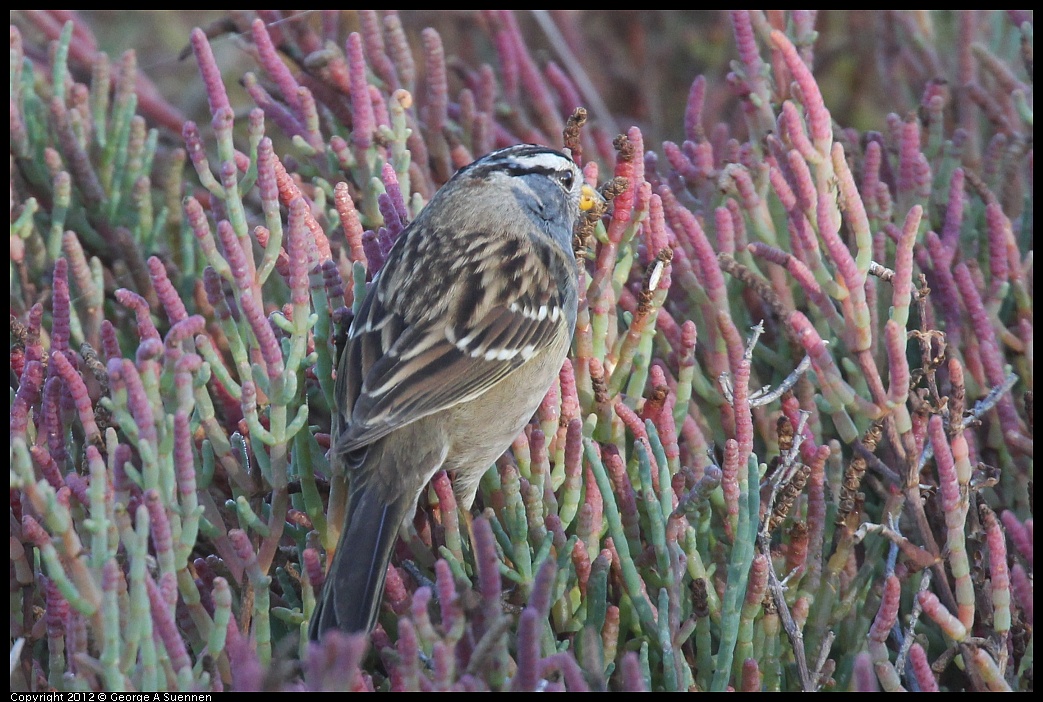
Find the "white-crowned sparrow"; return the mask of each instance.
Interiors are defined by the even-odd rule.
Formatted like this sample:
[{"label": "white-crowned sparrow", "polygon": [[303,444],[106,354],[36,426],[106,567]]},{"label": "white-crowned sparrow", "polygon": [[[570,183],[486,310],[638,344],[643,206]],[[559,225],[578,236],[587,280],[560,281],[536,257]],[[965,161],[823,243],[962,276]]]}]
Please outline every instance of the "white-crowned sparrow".
[{"label": "white-crowned sparrow", "polygon": [[518,435],[557,376],[571,342],[577,316],[577,266],[572,247],[573,229],[581,212],[603,202],[597,191],[585,184],[580,170],[568,155],[539,145],[521,145],[494,151],[457,172],[401,234],[359,308],[338,363],[331,465],[345,472],[350,485],[346,521],[310,626],[310,638],[317,639],[327,630],[368,631],[374,626],[382,597],[387,566],[401,524],[412,517],[422,489],[439,469],[449,471],[461,506],[471,507],[481,475]]}]

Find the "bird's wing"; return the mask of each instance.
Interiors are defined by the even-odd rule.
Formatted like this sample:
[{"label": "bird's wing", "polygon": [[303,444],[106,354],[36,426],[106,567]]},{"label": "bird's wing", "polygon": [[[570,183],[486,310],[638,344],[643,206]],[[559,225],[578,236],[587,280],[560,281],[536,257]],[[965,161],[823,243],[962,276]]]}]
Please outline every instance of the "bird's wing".
[{"label": "bird's wing", "polygon": [[[458,250],[446,275],[453,280],[448,287],[444,278],[432,282],[432,276],[404,276],[417,257],[419,243],[401,242],[367,295],[353,323],[338,369],[337,396],[341,399],[338,450],[349,451],[371,443],[399,427],[478,396],[542,350],[567,323],[563,300],[549,268],[561,265],[558,252],[515,239],[477,235],[452,238]],[[446,236],[447,232],[433,232],[428,237]],[[480,242],[469,251],[467,241]],[[450,306],[449,300],[459,301],[456,307]],[[458,288],[447,294],[446,287]]]}]

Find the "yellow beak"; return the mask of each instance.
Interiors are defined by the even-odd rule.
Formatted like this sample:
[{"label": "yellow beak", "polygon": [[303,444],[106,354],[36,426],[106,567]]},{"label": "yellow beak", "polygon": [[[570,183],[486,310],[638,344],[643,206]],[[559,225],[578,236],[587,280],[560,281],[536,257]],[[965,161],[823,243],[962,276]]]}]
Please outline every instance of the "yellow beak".
[{"label": "yellow beak", "polygon": [[581,211],[586,211],[590,210],[600,203],[604,203],[604,199],[599,192],[587,184],[583,184],[581,191],[581,196],[579,206]]}]

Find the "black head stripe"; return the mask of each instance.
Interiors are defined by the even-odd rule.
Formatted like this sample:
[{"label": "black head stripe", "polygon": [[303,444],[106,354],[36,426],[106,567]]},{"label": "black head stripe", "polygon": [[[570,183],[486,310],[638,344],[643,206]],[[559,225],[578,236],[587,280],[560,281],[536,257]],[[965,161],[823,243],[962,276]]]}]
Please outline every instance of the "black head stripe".
[{"label": "black head stripe", "polygon": [[560,167],[555,167],[539,162],[541,156],[557,157],[562,160],[563,164],[572,162],[570,158],[560,151],[537,145],[519,145],[490,153],[464,169],[461,173],[466,173],[471,177],[481,178],[493,172],[505,173],[511,176],[518,176],[534,174],[550,177],[561,171]]}]

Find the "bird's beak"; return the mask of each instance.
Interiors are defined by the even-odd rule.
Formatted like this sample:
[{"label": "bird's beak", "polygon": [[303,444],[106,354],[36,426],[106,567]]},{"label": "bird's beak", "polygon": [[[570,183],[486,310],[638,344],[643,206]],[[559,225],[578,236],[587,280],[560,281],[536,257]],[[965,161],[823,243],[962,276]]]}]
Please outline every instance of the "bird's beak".
[{"label": "bird's beak", "polygon": [[579,206],[580,210],[585,212],[590,210],[596,206],[605,202],[605,200],[599,192],[588,184],[583,184],[581,191],[581,196]]}]

